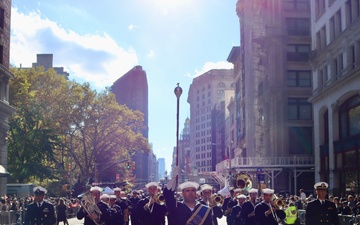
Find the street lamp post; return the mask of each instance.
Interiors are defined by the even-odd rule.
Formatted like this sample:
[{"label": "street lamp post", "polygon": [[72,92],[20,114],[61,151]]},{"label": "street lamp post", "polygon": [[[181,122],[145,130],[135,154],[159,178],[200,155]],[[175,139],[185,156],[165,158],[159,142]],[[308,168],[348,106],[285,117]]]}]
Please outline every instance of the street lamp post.
[{"label": "street lamp post", "polygon": [[[179,85],[179,83],[177,83],[177,87],[175,87],[174,92],[177,98],[177,114],[176,119],[177,123],[176,138],[176,166],[178,166],[179,157],[179,145],[178,147],[179,141],[179,107],[180,97],[182,93],[182,89]],[[178,176],[176,176],[176,187],[178,184]]]}]

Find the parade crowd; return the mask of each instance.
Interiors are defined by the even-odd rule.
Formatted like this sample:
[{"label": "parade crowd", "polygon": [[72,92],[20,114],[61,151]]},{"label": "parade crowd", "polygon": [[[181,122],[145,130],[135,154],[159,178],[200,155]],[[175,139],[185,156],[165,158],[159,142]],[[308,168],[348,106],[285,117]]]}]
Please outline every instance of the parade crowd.
[{"label": "parade crowd", "polygon": [[[303,190],[299,190],[299,195],[285,195],[275,194],[273,189],[266,188],[261,190],[242,188],[229,188],[228,196],[223,196],[214,192],[213,187],[207,184],[200,185],[195,182],[188,181],[178,185],[175,178],[178,173],[176,167],[173,177],[162,190],[157,182],[151,182],[145,185],[147,191],[135,190],[128,193],[119,188],[114,188],[112,194],[102,194],[103,189],[96,186],[90,188],[89,192],[83,195],[81,199],[51,198],[44,200],[47,190],[42,187],[34,187],[35,196],[24,199],[8,198],[2,198],[0,207],[1,211],[7,211],[26,212],[22,214],[16,214],[16,223],[27,225],[53,225],[62,222],[67,225],[69,216],[84,220],[84,225],[185,225],[217,225],[219,219],[225,216],[227,225],[266,225],[289,224],[301,224],[300,211],[305,212],[305,225],[312,225],[328,224],[339,225],[339,216],[353,216],[352,224],[356,224],[360,214],[360,198],[356,195],[350,195],[340,198],[328,194],[328,184],[320,181],[313,186],[316,194],[307,196]],[[9,224],[5,221],[0,224]]]}]

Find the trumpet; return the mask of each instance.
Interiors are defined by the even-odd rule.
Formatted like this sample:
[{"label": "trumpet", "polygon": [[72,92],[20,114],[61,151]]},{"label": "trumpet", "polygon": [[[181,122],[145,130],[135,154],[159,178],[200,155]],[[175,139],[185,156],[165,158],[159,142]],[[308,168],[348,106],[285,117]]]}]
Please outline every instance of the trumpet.
[{"label": "trumpet", "polygon": [[[102,213],[101,211],[95,202],[94,198],[93,197],[90,192],[88,192],[84,194],[80,203],[81,205],[88,215],[94,214],[101,215]],[[104,222],[100,222],[96,220],[93,220],[93,222],[97,225],[104,225]]]},{"label": "trumpet", "polygon": [[211,199],[214,205],[219,206],[217,207],[221,207],[223,205],[224,201],[224,197],[222,195],[218,194],[213,194],[215,195],[212,195]]}]

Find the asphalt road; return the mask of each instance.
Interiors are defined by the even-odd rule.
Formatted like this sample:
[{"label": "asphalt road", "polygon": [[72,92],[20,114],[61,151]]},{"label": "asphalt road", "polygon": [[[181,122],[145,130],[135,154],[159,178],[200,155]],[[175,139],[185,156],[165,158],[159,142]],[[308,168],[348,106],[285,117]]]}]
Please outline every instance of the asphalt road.
[{"label": "asphalt road", "polygon": [[[68,219],[69,225],[83,225],[84,221],[82,220],[78,220],[75,216],[75,218]],[[222,217],[224,218],[218,219],[218,225],[227,225],[226,221],[226,217]],[[59,225],[62,225],[62,222],[60,222]],[[131,222],[130,223],[131,225]]]}]

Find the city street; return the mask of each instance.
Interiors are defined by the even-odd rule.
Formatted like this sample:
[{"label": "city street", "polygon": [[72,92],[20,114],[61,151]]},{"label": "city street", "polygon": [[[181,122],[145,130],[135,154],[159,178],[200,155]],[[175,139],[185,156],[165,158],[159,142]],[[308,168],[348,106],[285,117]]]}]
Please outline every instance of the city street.
[{"label": "city street", "polygon": [[[83,225],[83,220],[78,220],[75,216],[75,218],[68,219],[69,225]],[[222,217],[224,218],[218,219],[218,225],[226,225],[226,217]],[[61,223],[59,224],[61,225]],[[131,225],[131,222],[130,223]]]}]

